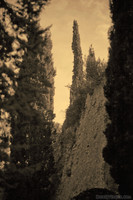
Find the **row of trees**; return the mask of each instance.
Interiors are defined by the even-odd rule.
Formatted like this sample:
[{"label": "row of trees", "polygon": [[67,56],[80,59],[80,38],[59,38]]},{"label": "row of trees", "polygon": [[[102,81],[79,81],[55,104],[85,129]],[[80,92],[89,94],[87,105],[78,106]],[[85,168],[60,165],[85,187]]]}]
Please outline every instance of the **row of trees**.
[{"label": "row of trees", "polygon": [[[63,130],[69,127],[78,127],[82,112],[84,111],[85,107],[86,98],[88,93],[92,95],[95,88],[96,87],[102,83],[105,77],[104,73],[106,64],[105,62],[95,58],[95,53],[93,48],[91,44],[89,51],[89,55],[88,55],[86,60],[84,62],[82,56],[82,52],[80,42],[80,36],[78,28],[78,24],[76,20],[74,20],[73,25],[73,34],[72,49],[74,56],[74,64],[73,69],[72,84],[70,88],[70,105],[66,112],[66,119],[63,126]],[[84,65],[85,67],[85,72],[84,69]]]},{"label": "row of trees", "polygon": [[[13,200],[18,199],[27,200],[48,199],[53,198],[56,183],[55,170],[50,138],[53,127],[52,119],[54,118],[53,112],[54,78],[55,72],[53,66],[51,50],[52,46],[50,36],[49,27],[44,30],[41,29],[39,23],[39,15],[42,9],[49,1],[47,0],[17,0],[14,5],[4,0],[0,0],[0,10],[2,14],[0,17],[0,118],[1,125],[0,148],[0,175],[1,199]],[[133,94],[132,90],[133,84],[133,69],[132,71],[133,59],[132,53],[133,45],[133,0],[110,0],[110,8],[113,25],[110,31],[110,36],[111,46],[109,52],[109,57],[108,66],[106,70],[107,82],[105,88],[105,95],[108,100],[106,106],[110,121],[105,132],[107,139],[107,145],[103,152],[104,159],[111,165],[111,174],[115,180],[119,185],[119,190],[120,194],[129,195],[133,195],[133,156],[132,152],[133,148],[132,124],[133,114]],[[66,120],[63,126],[70,127],[79,121],[82,109],[85,105],[86,94],[89,92],[91,95],[96,85],[102,82],[104,75],[102,70],[104,65],[100,60],[96,60],[93,48],[91,46],[88,55],[86,65],[86,73],[84,73],[83,66],[82,52],[80,45],[80,38],[78,30],[78,24],[74,20],[73,29],[73,37],[72,48],[74,55],[74,65],[72,83],[70,91],[70,106],[67,111],[66,116]],[[5,123],[11,128],[7,129]]]},{"label": "row of trees", "polygon": [[52,121],[54,117],[53,110],[54,81],[55,71],[53,67],[52,54],[51,52],[52,46],[49,27],[44,30],[39,26],[39,16],[42,9],[49,2],[46,0],[42,0],[38,1],[18,0],[13,4],[3,0],[0,3],[0,9],[2,13],[0,20],[0,91],[0,116],[4,112],[7,116],[5,120],[7,121],[10,127],[9,134],[3,129],[1,129],[0,144],[1,149],[0,154],[1,170],[0,168],[1,195],[3,199],[11,200],[20,199],[25,200],[50,199],[54,193],[55,189],[55,175],[54,160],[51,145],[51,135],[53,128],[53,123]]}]

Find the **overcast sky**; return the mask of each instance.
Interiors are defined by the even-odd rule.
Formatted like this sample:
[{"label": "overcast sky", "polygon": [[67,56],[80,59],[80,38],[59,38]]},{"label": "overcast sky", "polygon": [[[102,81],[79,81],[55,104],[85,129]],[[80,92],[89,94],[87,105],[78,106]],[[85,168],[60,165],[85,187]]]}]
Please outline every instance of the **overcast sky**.
[{"label": "overcast sky", "polygon": [[92,44],[95,50],[96,56],[101,58],[107,60],[108,56],[108,51],[109,43],[107,33],[111,23],[109,9],[108,0],[51,0],[51,3],[44,10],[41,15],[41,26],[45,28],[47,26],[51,24],[53,25],[51,29],[52,38],[53,44],[53,54],[54,66],[57,71],[57,74],[55,78],[55,104],[54,102],[55,112],[56,116],[55,121],[61,123],[63,122],[65,115],[65,111],[69,104],[69,90],[65,85],[71,84],[73,64],[73,56],[71,48],[72,38],[72,32],[73,20],[77,20],[79,27],[79,31],[80,35],[81,45],[83,56],[88,54],[89,46]]}]

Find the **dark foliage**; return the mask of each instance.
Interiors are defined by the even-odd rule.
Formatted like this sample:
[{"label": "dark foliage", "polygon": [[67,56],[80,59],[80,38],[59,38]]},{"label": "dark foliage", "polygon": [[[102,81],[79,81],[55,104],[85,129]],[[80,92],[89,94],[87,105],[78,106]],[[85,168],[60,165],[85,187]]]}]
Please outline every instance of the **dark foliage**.
[{"label": "dark foliage", "polygon": [[74,101],[72,105],[71,103],[66,112],[66,118],[64,122],[63,127],[62,126],[63,130],[64,130],[69,127],[79,126],[80,119],[82,114],[85,109],[86,98],[87,96],[87,92],[86,88],[85,88],[80,89],[82,88],[78,89],[75,91],[77,95],[76,99]]},{"label": "dark foliage", "polygon": [[100,60],[100,58],[98,59],[95,58],[95,53],[93,48],[92,45],[91,45],[89,49],[89,54],[87,58],[86,65],[86,76],[87,86],[89,91],[87,91],[91,94],[94,89],[99,85],[104,85],[105,79],[105,72],[106,64],[105,62]]},{"label": "dark foliage", "polygon": [[80,44],[80,37],[78,28],[78,24],[76,20],[74,20],[73,25],[73,34],[72,49],[74,56],[74,60],[73,75],[73,84],[77,81],[75,80],[79,80],[80,84],[82,83],[83,75],[83,67],[82,52]]},{"label": "dark foliage", "polygon": [[82,52],[80,44],[80,37],[78,28],[78,24],[76,20],[74,20],[73,25],[73,34],[72,49],[74,57],[74,63],[73,70],[72,83],[70,93],[70,104],[72,104],[77,96],[77,91],[81,86],[82,88],[83,82],[84,84],[83,77],[83,65]]},{"label": "dark foliage", "polygon": [[86,61],[86,77],[82,78],[82,82],[79,78],[77,74],[77,77],[75,74],[75,80],[73,75],[73,82],[71,87],[70,90],[71,95],[70,104],[66,112],[66,118],[63,125],[63,130],[67,129],[66,128],[78,126],[82,115],[84,113],[86,101],[87,94],[92,95],[94,91],[94,90],[97,86],[101,85],[103,86],[105,82],[105,73],[106,63],[100,60],[101,59],[96,60],[95,55],[95,53],[92,47],[92,45],[89,50],[89,54]]},{"label": "dark foliage", "polygon": [[[1,3],[1,7],[5,9],[6,16],[10,21],[12,30],[15,36],[15,40],[19,43],[19,47],[17,49],[17,54],[13,55],[11,54],[14,49],[11,48],[14,41],[14,37],[10,37],[10,32],[7,31],[6,21],[1,21],[2,27],[2,40],[1,49],[2,53],[1,56],[2,64],[0,67],[0,102],[1,108],[10,114],[10,118],[9,122],[11,127],[10,140],[10,156],[3,150],[9,146],[9,139],[2,134],[1,141],[2,139],[1,145],[3,149],[0,154],[1,161],[4,161],[3,169],[0,170],[0,177],[2,181],[2,185],[1,186],[4,192],[4,198],[11,200],[19,199],[25,200],[50,199],[54,199],[55,185],[57,185],[54,165],[54,161],[51,144],[51,135],[53,127],[52,119],[54,118],[53,111],[48,104],[46,96],[50,95],[50,101],[53,101],[54,92],[49,89],[53,87],[53,78],[55,74],[53,70],[51,48],[51,41],[49,41],[49,34],[45,33],[51,28],[49,27],[44,30],[41,29],[38,22],[38,17],[41,10],[47,1],[28,1],[22,0],[17,2],[20,4],[19,8],[13,5],[3,1],[4,4]],[[17,69],[19,69],[17,74],[6,65],[6,61],[9,61],[9,58]],[[51,74],[52,84],[47,72],[48,68],[52,67],[49,71]],[[10,96],[10,88],[14,90],[13,94]],[[25,37],[22,40],[21,35]],[[17,23],[21,21],[23,23]],[[21,51],[21,57],[19,54]],[[7,75],[8,81],[6,78]]]},{"label": "dark foliage", "polygon": [[105,95],[107,98],[106,108],[110,118],[111,122],[107,127],[105,134],[107,138],[107,146],[104,148],[103,153],[104,158],[111,166],[111,174],[114,179],[119,186],[119,190],[120,194],[129,195],[133,195],[133,146],[133,125],[132,121],[133,117],[133,53],[132,55],[133,47],[133,0],[111,0],[110,3],[111,16],[113,24],[110,30],[109,36],[110,40],[110,45],[108,66],[106,70],[107,79],[107,83],[105,87]]}]

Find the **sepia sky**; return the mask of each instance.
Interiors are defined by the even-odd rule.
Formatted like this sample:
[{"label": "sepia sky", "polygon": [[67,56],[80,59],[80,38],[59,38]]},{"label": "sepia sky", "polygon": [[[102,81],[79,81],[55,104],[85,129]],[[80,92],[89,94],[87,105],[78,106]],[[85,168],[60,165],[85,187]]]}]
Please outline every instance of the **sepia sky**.
[{"label": "sepia sky", "polygon": [[79,31],[80,35],[81,45],[83,56],[88,54],[89,46],[92,44],[95,50],[96,57],[107,60],[108,56],[108,51],[109,43],[107,33],[111,23],[109,9],[108,0],[51,0],[51,2],[44,10],[41,15],[41,26],[45,28],[51,24],[53,25],[51,29],[53,48],[52,52],[53,54],[54,66],[57,72],[55,79],[55,98],[54,102],[55,112],[56,116],[55,121],[61,123],[63,122],[65,115],[65,111],[69,104],[69,90],[66,86],[71,83],[72,76],[73,62],[73,56],[71,47],[72,41],[72,32],[73,20],[77,20],[79,27]]}]

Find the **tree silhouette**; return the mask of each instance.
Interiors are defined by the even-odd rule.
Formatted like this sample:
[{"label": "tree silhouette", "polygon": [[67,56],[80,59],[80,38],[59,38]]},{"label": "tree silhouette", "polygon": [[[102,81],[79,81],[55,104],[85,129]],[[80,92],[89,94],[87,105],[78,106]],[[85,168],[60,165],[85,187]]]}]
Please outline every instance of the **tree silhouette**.
[{"label": "tree silhouette", "polygon": [[133,0],[111,0],[110,3],[111,16],[113,24],[109,35],[110,41],[110,45],[108,66],[106,72],[107,78],[107,82],[105,88],[105,95],[107,98],[106,108],[109,115],[111,121],[108,125],[105,134],[107,138],[107,145],[104,149],[103,154],[104,158],[111,166],[111,174],[114,179],[119,186],[119,193],[124,194],[133,195],[133,153],[132,155],[133,147],[133,125],[132,121],[133,117],[133,92],[132,88],[133,84],[133,56],[132,52],[133,46],[133,23],[132,25],[133,17]]}]

